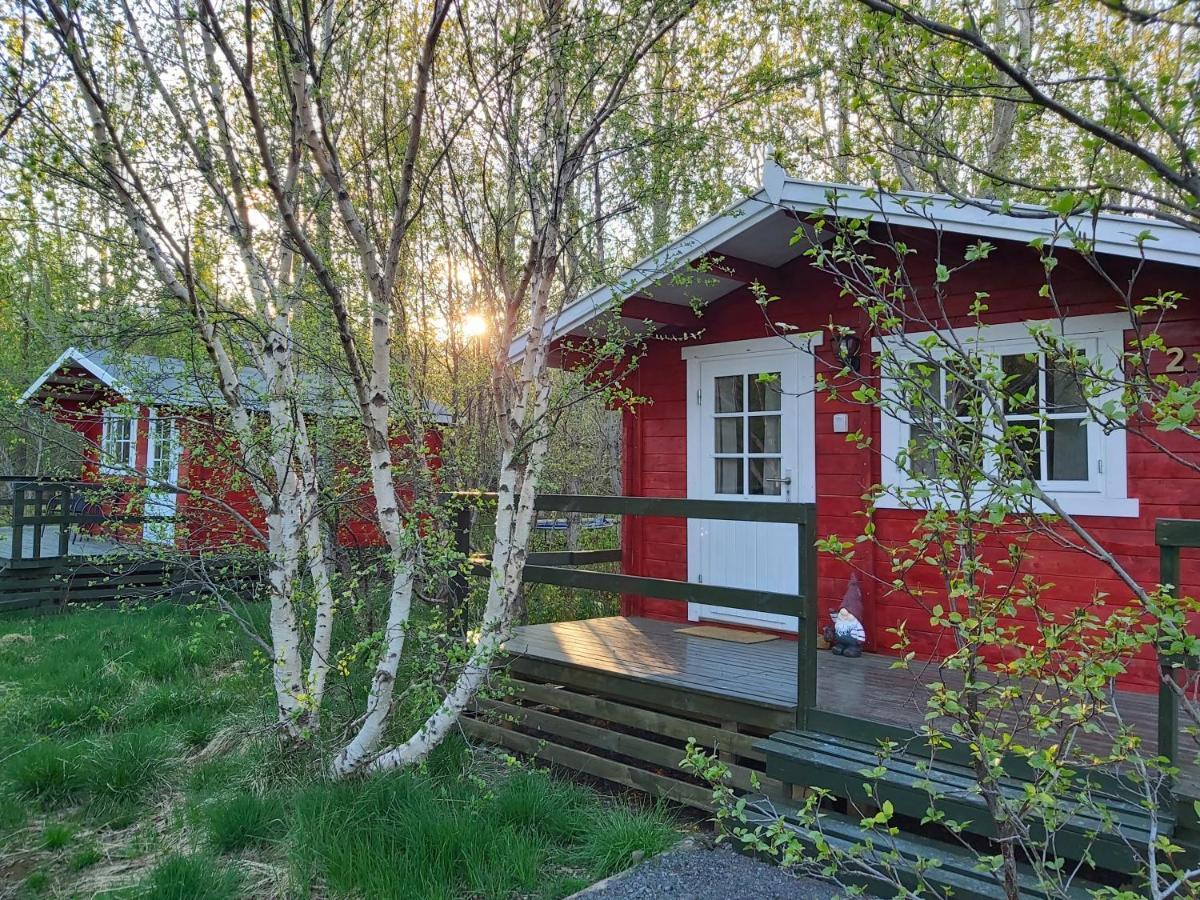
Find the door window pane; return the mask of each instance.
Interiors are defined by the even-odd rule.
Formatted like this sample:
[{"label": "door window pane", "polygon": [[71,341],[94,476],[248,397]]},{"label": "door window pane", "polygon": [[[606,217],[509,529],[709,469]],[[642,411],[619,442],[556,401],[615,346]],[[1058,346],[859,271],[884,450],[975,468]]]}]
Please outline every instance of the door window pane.
[{"label": "door window pane", "polygon": [[1081,419],[1064,419],[1050,421],[1047,437],[1048,479],[1052,481],[1086,481],[1089,477],[1088,450],[1088,440],[1086,422]]},{"label": "door window pane", "polygon": [[749,464],[749,494],[754,495],[770,495],[777,496],[781,494],[782,486],[780,479],[780,459],[750,459]]},{"label": "door window pane", "polygon": [[734,459],[715,459],[715,493],[720,494],[743,494],[742,469],[742,458]]},{"label": "door window pane", "polygon": [[781,410],[781,397],[780,378],[781,372],[772,373],[762,373],[752,376],[749,385],[749,401],[748,408],[752,412]]},{"label": "door window pane", "polygon": [[737,417],[714,419],[715,433],[715,440],[714,444],[716,453],[743,453],[743,417]]},{"label": "door window pane", "polygon": [[715,378],[715,412],[720,413],[734,413],[743,411],[743,376],[739,375],[723,376]]},{"label": "door window pane", "polygon": [[781,416],[751,416],[749,420],[749,445],[751,453],[781,453]]}]

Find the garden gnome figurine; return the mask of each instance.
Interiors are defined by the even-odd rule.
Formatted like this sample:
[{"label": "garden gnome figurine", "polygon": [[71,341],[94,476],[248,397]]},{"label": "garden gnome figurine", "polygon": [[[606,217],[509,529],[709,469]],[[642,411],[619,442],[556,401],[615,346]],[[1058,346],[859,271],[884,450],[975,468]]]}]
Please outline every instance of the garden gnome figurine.
[{"label": "garden gnome figurine", "polygon": [[863,609],[863,601],[858,575],[854,572],[837,611],[831,614],[834,623],[826,628],[826,636],[832,646],[832,653],[854,658],[861,656],[866,636],[862,623]]}]

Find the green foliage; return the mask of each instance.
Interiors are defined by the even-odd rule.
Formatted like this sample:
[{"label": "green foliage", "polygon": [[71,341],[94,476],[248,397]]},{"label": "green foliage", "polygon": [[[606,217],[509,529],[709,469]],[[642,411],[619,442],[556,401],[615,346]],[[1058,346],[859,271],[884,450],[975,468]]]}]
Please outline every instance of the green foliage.
[{"label": "green foliage", "polygon": [[267,844],[280,838],[287,828],[284,799],[277,794],[258,795],[250,793],[240,793],[228,798],[218,798],[203,805],[197,814],[207,842],[216,852],[227,853]]},{"label": "green foliage", "polygon": [[49,850],[62,849],[70,844],[75,834],[75,829],[69,825],[62,823],[51,823],[42,830],[42,847]]},{"label": "green foliage", "polygon": [[206,856],[173,854],[154,867],[130,896],[139,900],[232,900],[242,896],[243,881],[236,871]]},{"label": "green foliage", "polygon": [[580,857],[594,878],[604,878],[630,866],[636,854],[647,856],[658,854],[669,848],[678,838],[662,807],[631,814],[625,811],[605,810],[591,818],[584,843],[580,850]]}]

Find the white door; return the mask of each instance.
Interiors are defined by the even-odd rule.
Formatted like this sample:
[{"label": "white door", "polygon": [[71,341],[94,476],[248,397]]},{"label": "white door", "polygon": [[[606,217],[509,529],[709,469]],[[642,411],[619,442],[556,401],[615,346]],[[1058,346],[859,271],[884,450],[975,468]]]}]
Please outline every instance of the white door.
[{"label": "white door", "polygon": [[[813,493],[812,356],[798,349],[758,352],[742,349],[727,355],[716,355],[725,344],[692,349],[704,353],[689,360],[689,384],[693,392],[688,405],[689,496],[702,499],[749,500],[788,503],[811,501]],[[715,520],[688,520],[689,580],[700,583],[796,594],[799,589],[799,551],[796,525]],[[690,603],[689,617],[796,631],[797,617]],[[726,345],[732,348],[760,345],[757,341]]]},{"label": "white door", "polygon": [[156,520],[148,517],[174,516],[176,512],[178,495],[173,486],[177,484],[180,455],[176,424],[172,417],[158,415],[153,409],[150,414],[150,422],[147,452],[147,494],[143,512],[148,518],[144,523],[144,539],[156,543],[173,544],[175,539],[175,522]]}]

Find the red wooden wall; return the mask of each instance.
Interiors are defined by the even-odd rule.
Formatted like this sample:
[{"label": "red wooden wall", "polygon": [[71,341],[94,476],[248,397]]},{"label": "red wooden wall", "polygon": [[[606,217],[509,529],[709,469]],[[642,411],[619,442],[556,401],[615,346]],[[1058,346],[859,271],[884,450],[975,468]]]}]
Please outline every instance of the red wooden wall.
[{"label": "red wooden wall", "polygon": [[[650,401],[624,416],[624,476],[627,495],[686,497],[686,371],[678,340],[653,343],[630,379],[632,390]],[[1153,539],[1154,521],[1160,517],[1200,518],[1200,476],[1134,435],[1128,435],[1128,496],[1140,499],[1139,518],[1080,518],[1140,583],[1151,584],[1157,581],[1158,554]],[[848,413],[851,433],[859,428],[878,441],[879,411],[817,393],[815,406],[817,511],[819,534],[851,538],[863,532],[863,493],[880,479],[879,457],[873,449],[858,449],[831,429],[834,413]],[[1046,280],[1034,249],[1008,244],[950,281],[954,304],[964,311],[978,290],[991,293],[989,322],[1014,322],[1046,317],[1049,309],[1037,290]],[[854,327],[864,339],[863,372],[870,375],[869,341],[862,316],[839,292],[832,278],[816,270],[803,257],[781,268],[780,300],[769,307],[770,322],[788,321],[803,330],[819,329],[833,322]],[[1129,596],[1107,566],[1080,553],[1055,546],[1047,538],[1035,538],[1032,559],[1021,568],[1055,584],[1045,602],[1060,612],[1088,602],[1105,593],[1111,608]],[[681,520],[627,519],[622,528],[627,573],[683,580],[687,578],[686,524]],[[887,652],[896,639],[886,631],[905,621],[914,651],[933,656],[950,638],[930,627],[928,614],[905,595],[883,592],[870,579],[863,580],[870,649]],[[773,333],[749,291],[743,289],[710,305],[699,322],[704,334],[692,343],[704,344],[764,337]],[[1110,313],[1118,309],[1118,297],[1083,260],[1065,255],[1053,276],[1058,299],[1070,315]],[[1186,300],[1161,330],[1168,343],[1185,349],[1188,371],[1195,375],[1194,353],[1200,351],[1200,312]],[[1197,273],[1170,266],[1146,266],[1136,282],[1139,298],[1167,288],[1195,294]],[[844,593],[850,569],[824,554],[817,564],[822,621]],[[874,519],[883,542],[901,542],[911,537],[916,514],[901,510],[877,510]],[[628,596],[623,601],[624,613],[680,620],[685,614],[682,604]],[[920,252],[908,264],[916,283],[933,284],[932,277],[921,278],[920,266],[931,266],[932,251],[926,235],[911,233],[904,238]],[[858,549],[857,565],[886,579],[881,552],[867,543]],[[1200,462],[1200,444],[1191,438],[1155,435],[1194,462]],[[1200,591],[1200,555],[1186,554],[1183,579],[1188,592]],[[1153,660],[1139,661],[1128,678],[1130,686],[1156,684]],[[837,368],[827,339],[817,352],[817,371],[832,374]],[[937,584],[929,571],[912,573],[913,583]],[[1120,277],[1128,273],[1129,265],[1118,261],[1109,269]]]}]

